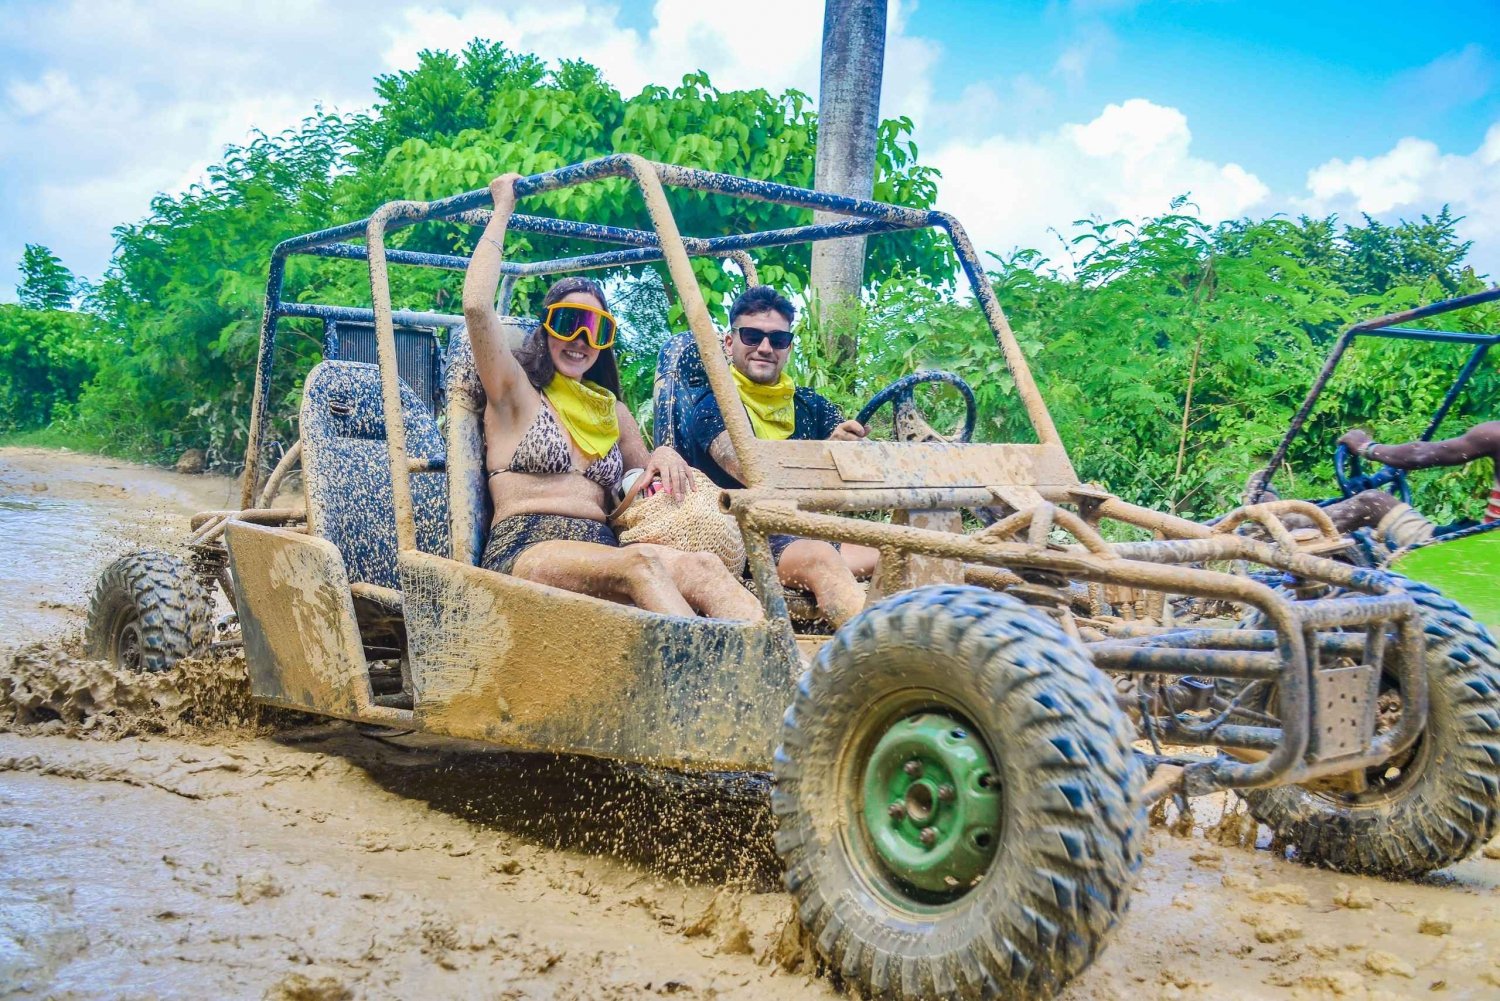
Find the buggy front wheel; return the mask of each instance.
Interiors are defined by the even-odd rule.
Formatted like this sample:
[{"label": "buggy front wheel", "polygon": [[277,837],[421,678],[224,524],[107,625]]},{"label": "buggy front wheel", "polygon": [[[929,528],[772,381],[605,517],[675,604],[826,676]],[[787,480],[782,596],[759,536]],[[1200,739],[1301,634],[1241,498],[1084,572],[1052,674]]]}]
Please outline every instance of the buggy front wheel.
[{"label": "buggy front wheel", "polygon": [[1093,960],[1126,907],[1132,877],[1140,865],[1144,820],[1140,797],[1143,772],[1109,685],[1079,646],[1050,621],[1013,599],[975,586],[919,588],[874,605],[842,627],[804,676],[784,724],[775,765],[776,845],[801,917],[824,961],[863,993],[899,999],[991,996],[1048,998]]},{"label": "buggy front wheel", "polygon": [[85,635],[87,654],[127,670],[158,672],[206,648],[212,640],[214,601],[185,560],[170,553],[148,550],[120,556],[101,573],[90,601]]}]

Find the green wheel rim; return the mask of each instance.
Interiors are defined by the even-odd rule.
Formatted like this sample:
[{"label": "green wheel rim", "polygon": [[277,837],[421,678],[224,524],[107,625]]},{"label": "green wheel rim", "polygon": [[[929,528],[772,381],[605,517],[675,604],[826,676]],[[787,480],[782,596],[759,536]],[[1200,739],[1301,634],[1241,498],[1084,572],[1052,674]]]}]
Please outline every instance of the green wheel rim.
[{"label": "green wheel rim", "polygon": [[894,721],[871,750],[863,768],[861,817],[873,858],[898,882],[928,894],[946,896],[963,895],[988,869],[998,849],[1002,811],[999,780],[991,754],[966,721],[942,711],[925,711]]}]

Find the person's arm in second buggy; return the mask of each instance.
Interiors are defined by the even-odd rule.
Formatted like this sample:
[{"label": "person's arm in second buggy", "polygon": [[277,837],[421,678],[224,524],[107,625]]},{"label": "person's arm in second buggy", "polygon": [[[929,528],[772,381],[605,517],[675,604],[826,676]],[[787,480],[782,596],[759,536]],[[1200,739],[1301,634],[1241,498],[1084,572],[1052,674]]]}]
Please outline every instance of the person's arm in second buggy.
[{"label": "person's arm in second buggy", "polygon": [[1398,469],[1412,470],[1463,465],[1485,457],[1500,458],[1500,421],[1488,421],[1476,425],[1458,437],[1437,441],[1417,441],[1400,444],[1382,444],[1374,442],[1368,433],[1360,429],[1350,430],[1338,440],[1363,457]]}]

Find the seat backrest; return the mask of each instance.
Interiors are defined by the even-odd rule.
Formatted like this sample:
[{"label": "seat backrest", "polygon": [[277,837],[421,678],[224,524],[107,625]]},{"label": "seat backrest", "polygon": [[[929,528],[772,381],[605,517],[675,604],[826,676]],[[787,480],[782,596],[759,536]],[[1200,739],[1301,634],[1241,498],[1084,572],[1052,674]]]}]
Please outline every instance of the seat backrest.
[{"label": "seat backrest", "polygon": [[[445,360],[444,373],[449,511],[450,558],[477,566],[482,557],[492,516],[492,506],[486,476],[483,419],[486,396],[475,365],[471,341],[466,326],[451,330]],[[521,317],[500,317],[509,348],[516,350],[536,325],[537,320]]]},{"label": "seat backrest", "polygon": [[667,445],[681,452],[689,416],[693,409],[710,391],[707,377],[697,345],[689,332],[674,337],[665,342],[659,352],[653,389],[653,436],[655,446]]},{"label": "seat backrest", "polygon": [[[375,364],[325,360],[314,367],[305,380],[301,410],[302,456],[309,533],[333,542],[342,555],[348,580],[399,589],[394,511],[379,370]],[[441,471],[410,474],[418,547],[425,552],[442,555],[449,553],[446,477]],[[439,470],[446,454],[435,418],[403,381],[401,395],[408,456],[415,460],[429,460]]]},{"label": "seat backrest", "polygon": [[[438,362],[441,349],[435,329],[425,327],[410,327],[397,324],[393,330],[396,362],[398,375],[424,403],[429,411],[436,413],[440,404],[440,367]],[[325,331],[324,359],[378,363],[379,353],[374,322],[344,321],[328,321]]]}]

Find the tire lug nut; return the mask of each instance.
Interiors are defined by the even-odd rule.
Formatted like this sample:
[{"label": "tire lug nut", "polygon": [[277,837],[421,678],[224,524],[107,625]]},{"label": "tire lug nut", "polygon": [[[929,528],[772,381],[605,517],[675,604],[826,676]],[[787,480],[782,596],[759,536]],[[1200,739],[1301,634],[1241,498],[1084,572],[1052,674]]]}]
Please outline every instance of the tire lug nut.
[{"label": "tire lug nut", "polygon": [[935,844],[938,834],[936,828],[930,826],[922,829],[920,833],[920,839],[923,845],[929,847]]},{"label": "tire lug nut", "polygon": [[937,792],[939,800],[946,802],[952,802],[956,797],[956,789],[951,785],[945,784],[940,786]]},{"label": "tire lug nut", "polygon": [[906,815],[906,808],[901,802],[893,802],[888,807],[888,815],[895,820],[902,820]]},{"label": "tire lug nut", "polygon": [[923,766],[921,762],[913,758],[904,764],[903,769],[906,775],[912,778],[916,778],[921,776],[923,772]]}]

